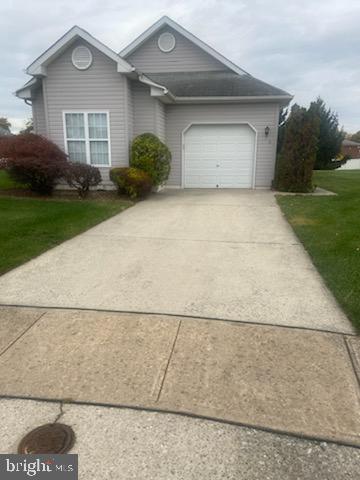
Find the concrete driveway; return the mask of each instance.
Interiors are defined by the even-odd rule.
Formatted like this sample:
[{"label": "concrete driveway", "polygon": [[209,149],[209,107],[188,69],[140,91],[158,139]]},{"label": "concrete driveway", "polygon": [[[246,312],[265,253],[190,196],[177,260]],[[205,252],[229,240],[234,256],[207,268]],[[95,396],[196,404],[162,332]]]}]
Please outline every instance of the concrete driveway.
[{"label": "concrete driveway", "polygon": [[12,271],[0,278],[0,304],[82,308],[183,315],[311,328],[348,333],[352,333],[352,327],[332,297],[307,255],[280,212],[272,192],[236,190],[167,190],[143,202]]}]

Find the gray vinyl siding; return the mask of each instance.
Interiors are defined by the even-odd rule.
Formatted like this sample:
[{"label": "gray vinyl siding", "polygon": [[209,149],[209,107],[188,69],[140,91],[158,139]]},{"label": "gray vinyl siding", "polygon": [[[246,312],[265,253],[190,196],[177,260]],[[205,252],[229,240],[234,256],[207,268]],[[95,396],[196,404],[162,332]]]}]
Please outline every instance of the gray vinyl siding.
[{"label": "gray vinyl siding", "polygon": [[[144,73],[189,71],[203,71],[228,70],[223,64],[208,54],[179,33],[169,27],[165,27],[154,34],[141,46],[126,58],[130,63]],[[160,50],[157,43],[160,34],[165,31],[171,32],[175,36],[176,42],[176,46],[171,52],[165,53]]]},{"label": "gray vinyl siding", "polygon": [[126,104],[127,126],[128,149],[129,153],[130,151],[131,141],[132,141],[134,134],[134,105],[131,81],[127,79],[126,84]]},{"label": "gray vinyl siding", "polygon": [[41,86],[33,95],[32,100],[32,111],[34,130],[35,133],[41,135],[46,136],[47,134],[46,121],[44,103],[44,99],[42,90]]},{"label": "gray vinyl siding", "polygon": [[[47,76],[44,83],[48,117],[48,136],[63,149],[64,147],[63,110],[101,110],[109,112],[111,148],[111,166],[128,166],[128,144],[127,111],[126,78],[117,71],[116,63],[82,40],[77,41],[49,65],[47,69]],[[93,64],[86,70],[80,71],[73,66],[71,56],[73,49],[80,44],[85,45],[91,50],[93,57]],[[104,181],[108,180],[108,168],[101,168]]]},{"label": "gray vinyl siding", "polygon": [[133,135],[134,137],[140,134],[148,132],[157,135],[161,140],[165,141],[165,109],[163,104],[157,99],[150,96],[150,88],[147,86],[138,82],[132,82],[132,88],[134,112],[134,124]]},{"label": "gray vinyl siding", "polygon": [[[249,122],[257,131],[257,157],[255,181],[255,187],[270,187],[273,179],[275,162],[279,108],[277,104],[264,103],[260,104],[239,104],[223,105],[219,104],[207,105],[166,105],[166,142],[172,153],[172,162],[171,173],[168,181],[168,185],[181,186],[182,180],[182,132],[192,123],[226,123]],[[266,137],[264,131],[266,126],[270,126],[270,135]]]},{"label": "gray vinyl siding", "polygon": [[161,101],[157,100],[156,99],[155,112],[156,132],[161,141],[165,142],[166,141],[165,128],[166,117],[165,112],[165,106]]}]

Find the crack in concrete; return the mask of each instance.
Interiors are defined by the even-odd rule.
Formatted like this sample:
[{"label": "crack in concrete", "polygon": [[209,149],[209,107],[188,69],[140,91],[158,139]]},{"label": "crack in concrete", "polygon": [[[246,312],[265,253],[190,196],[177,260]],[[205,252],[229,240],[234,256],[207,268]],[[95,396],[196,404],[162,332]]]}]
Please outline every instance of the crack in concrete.
[{"label": "crack in concrete", "polygon": [[53,424],[57,423],[59,420],[64,414],[65,413],[63,409],[64,403],[64,402],[62,399],[59,403],[59,408],[60,410],[58,414],[53,422]]}]

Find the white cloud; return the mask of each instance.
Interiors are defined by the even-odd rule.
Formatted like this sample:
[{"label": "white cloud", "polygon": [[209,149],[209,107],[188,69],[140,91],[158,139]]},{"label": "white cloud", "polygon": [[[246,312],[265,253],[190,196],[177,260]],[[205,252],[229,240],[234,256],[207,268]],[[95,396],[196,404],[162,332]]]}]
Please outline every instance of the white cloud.
[{"label": "white cloud", "polygon": [[142,0],[125,1],[121,0],[84,0],[77,2],[70,0],[35,0],[26,3],[22,0],[2,0],[0,7],[0,39],[1,51],[0,74],[0,114],[17,119],[27,118],[30,114],[29,107],[10,94],[27,79],[22,70],[46,48],[74,24],[79,24],[117,52],[165,13],[255,76],[286,90],[295,95],[295,100],[301,104],[306,104],[319,95],[323,96],[326,102],[339,113],[340,122],[350,131],[360,130],[360,119],[358,113],[360,102],[360,66],[358,48],[360,41],[360,2],[356,0],[303,0],[299,2],[284,0],[155,0],[147,3]]}]

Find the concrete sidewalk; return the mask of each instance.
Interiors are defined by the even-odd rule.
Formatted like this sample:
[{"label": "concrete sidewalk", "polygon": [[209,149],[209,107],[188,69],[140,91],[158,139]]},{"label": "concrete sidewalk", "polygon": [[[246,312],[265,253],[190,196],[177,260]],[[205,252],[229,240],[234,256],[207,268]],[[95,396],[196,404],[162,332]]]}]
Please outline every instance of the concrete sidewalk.
[{"label": "concrete sidewalk", "polygon": [[[358,480],[360,457],[360,449],[336,445],[329,443],[304,440],[206,420],[175,415],[124,409],[68,404],[62,405],[62,414],[59,421],[71,426],[76,434],[76,442],[71,452],[79,454],[79,480],[170,480],[240,480]],[[14,453],[21,437],[34,427],[55,421],[60,411],[60,404],[25,400],[0,400],[0,453]]]},{"label": "concrete sidewalk", "polygon": [[176,317],[86,311],[13,308],[2,308],[0,312],[0,336],[2,340],[0,358],[0,375],[1,395],[35,398],[65,399],[82,402],[140,407],[157,410],[187,413],[302,436],[360,446],[360,408],[359,385],[355,370],[360,374],[359,361],[360,337],[290,328]]},{"label": "concrete sidewalk", "polygon": [[320,329],[344,333],[353,333],[353,328],[333,298],[279,209],[272,192],[257,190],[174,190],[163,192],[129,209],[0,277],[0,304],[99,309],[151,313],[183,315]]}]

